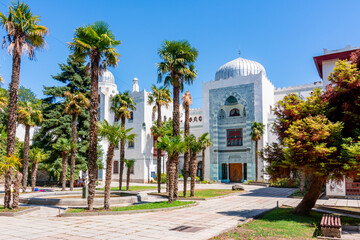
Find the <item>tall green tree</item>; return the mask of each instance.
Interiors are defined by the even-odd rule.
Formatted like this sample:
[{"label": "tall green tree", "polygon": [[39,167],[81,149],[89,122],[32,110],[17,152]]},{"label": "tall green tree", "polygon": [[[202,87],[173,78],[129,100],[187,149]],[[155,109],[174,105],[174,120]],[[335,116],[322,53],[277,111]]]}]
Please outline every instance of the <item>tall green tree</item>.
[{"label": "tall green tree", "polygon": [[[34,139],[34,144],[45,151],[48,156],[39,167],[45,168],[50,173],[50,177],[58,178],[61,172],[61,152],[53,148],[53,144],[60,138],[64,138],[68,139],[72,138],[72,116],[63,113],[66,107],[65,94],[67,92],[74,94],[78,92],[84,94],[88,99],[90,96],[90,78],[87,74],[86,66],[84,65],[84,61],[74,59],[74,58],[71,54],[65,64],[59,64],[61,72],[53,77],[53,78],[61,83],[60,86],[45,86],[43,92],[46,97],[42,100],[44,108],[43,110],[44,120],[38,133],[35,134]],[[86,172],[87,166],[87,161],[89,141],[89,109],[84,107],[83,107],[81,112],[77,117],[77,138],[76,163],[76,171],[81,170]],[[98,163],[101,161],[99,158]]]},{"label": "tall green tree", "polygon": [[69,139],[59,138],[55,144],[54,143],[54,148],[61,152],[62,156],[62,170],[61,177],[62,187],[62,191],[65,191],[66,189],[66,180],[68,165],[68,157],[69,153],[73,147],[71,141],[67,140]]},{"label": "tall green tree", "polygon": [[72,191],[74,186],[75,164],[76,166],[76,154],[77,134],[77,122],[78,116],[82,113],[82,109],[84,108],[88,108],[90,104],[89,100],[88,100],[84,94],[80,92],[76,92],[75,94],[71,94],[70,92],[65,92],[66,99],[66,103],[64,113],[66,113],[72,116],[72,122],[71,126],[72,130],[72,139],[71,160],[70,181],[70,191]]},{"label": "tall green tree", "polygon": [[[164,80],[164,86],[172,86],[173,90],[173,136],[180,136],[180,93],[183,89],[185,84],[192,84],[197,75],[194,64],[198,56],[198,50],[190,45],[189,41],[171,41],[165,40],[158,52],[161,59],[161,62],[157,64],[158,76],[158,81],[161,82]],[[175,200],[178,195],[177,191],[178,187],[177,181],[178,179],[177,175],[178,171],[179,159],[179,155],[175,155],[173,159],[174,162],[169,162],[176,167],[170,167],[175,170],[177,173],[173,173],[172,176],[176,176],[174,180],[175,184],[169,185],[175,187],[174,192],[173,190],[169,191],[175,193]]]},{"label": "tall green tree", "polygon": [[[192,99],[189,91],[186,91],[182,97],[183,105],[183,107],[185,111],[184,132],[184,138],[186,139],[187,135],[188,137],[190,133],[190,106],[192,103]],[[189,171],[190,153],[190,148],[188,148],[188,149],[184,154],[184,160],[183,173],[184,179],[183,192],[183,196],[186,197],[187,189],[187,179],[189,175]]]},{"label": "tall green tree", "polygon": [[[8,51],[12,53],[12,74],[9,92],[8,121],[7,132],[8,130],[7,138],[7,156],[13,155],[15,151],[15,141],[16,129],[17,115],[18,93],[20,77],[20,72],[21,56],[24,50],[30,59],[34,59],[35,55],[35,50],[43,48],[45,44],[44,36],[48,33],[48,29],[40,24],[39,26],[40,17],[32,13],[28,5],[22,2],[14,1],[10,7],[9,5],[9,12],[7,16],[0,12],[0,24],[7,32],[7,36],[4,40],[3,45],[5,44],[7,39],[9,44]],[[9,194],[9,190],[5,188],[5,196],[4,200],[9,201],[4,204],[8,205],[10,200]],[[10,173],[13,168],[9,168]],[[10,184],[6,184],[7,187]]]},{"label": "tall green tree", "polygon": [[35,189],[38,168],[38,164],[42,162],[43,160],[47,158],[47,154],[41,149],[37,147],[33,147],[30,151],[29,154],[29,158],[31,162],[32,166],[31,177],[31,187],[32,193]]},{"label": "tall green tree", "polygon": [[205,153],[206,149],[212,145],[212,142],[210,140],[210,134],[208,133],[204,133],[199,137],[199,141],[202,147],[202,178],[204,181],[205,177]]},{"label": "tall green tree", "polygon": [[32,103],[27,101],[28,102],[20,102],[18,110],[18,123],[24,125],[25,127],[24,149],[23,156],[23,161],[22,188],[23,192],[25,192],[27,187],[28,178],[29,158],[30,136],[30,128],[32,127],[39,126],[43,121],[43,115],[41,109],[41,102],[36,103]]},{"label": "tall green tree", "polygon": [[255,142],[255,157],[256,181],[259,181],[258,170],[258,154],[259,156],[258,149],[258,142],[262,137],[264,133],[264,129],[265,127],[263,123],[254,121],[252,124],[251,128],[251,132],[250,134],[251,140]]},{"label": "tall green tree", "polygon": [[[161,109],[163,106],[168,107],[171,101],[171,96],[170,98],[171,93],[170,90],[164,87],[157,88],[155,85],[151,85],[152,93],[149,94],[148,99],[148,104],[155,104],[153,111],[157,111],[157,118],[156,125],[158,129],[162,128],[162,116]],[[162,192],[161,191],[161,149],[157,149],[157,175],[158,193]],[[156,138],[160,136],[154,135],[155,139]]]},{"label": "tall green tree", "polygon": [[[114,96],[111,100],[111,109],[114,113],[117,119],[120,119],[121,123],[121,126],[125,128],[126,119],[129,119],[131,116],[131,112],[136,109],[136,104],[131,95],[129,91],[125,91],[124,93],[120,93]],[[124,168],[125,148],[125,140],[121,140],[120,145],[120,162],[119,183],[119,189],[123,188],[122,187],[122,184]]]},{"label": "tall green tree", "polygon": [[[180,154],[185,152],[187,147],[185,141],[180,137],[182,136],[169,136],[165,135],[165,136],[158,138],[157,147],[161,149],[163,149],[167,152],[169,160],[169,163],[173,163],[175,162],[174,158]],[[174,182],[175,177],[174,174],[176,174],[176,165],[174,164],[169,164],[169,170],[167,174],[169,175],[169,203],[173,203],[175,200],[174,196],[175,184],[175,180]]]},{"label": "tall green tree", "polygon": [[191,180],[190,197],[193,197],[195,194],[195,184],[196,180],[197,162],[197,156],[198,152],[202,150],[203,146],[201,142],[198,140],[196,138],[192,133],[191,135],[187,136],[185,140],[186,141],[191,154],[190,159],[190,172]]},{"label": "tall green tree", "polygon": [[76,58],[83,59],[88,58],[89,60],[91,72],[91,82],[90,105],[89,156],[88,160],[89,182],[89,187],[88,206],[89,210],[93,210],[93,204],[95,193],[97,170],[97,161],[98,157],[97,152],[97,129],[98,107],[99,100],[98,97],[98,78],[102,68],[109,66],[117,66],[119,60],[118,57],[120,56],[116,51],[116,47],[120,45],[120,41],[115,39],[115,37],[108,24],[102,21],[96,21],[95,24],[78,27],[75,31],[73,42],[69,43],[70,47]]},{"label": "tall green tree", "polygon": [[114,149],[122,139],[128,140],[133,140],[136,135],[134,134],[129,134],[129,132],[133,130],[132,128],[125,130],[125,128],[116,123],[111,125],[105,120],[99,123],[98,132],[101,137],[107,140],[109,144],[107,152],[106,169],[105,187],[104,206],[105,210],[110,208],[110,194],[112,174],[113,163]]}]

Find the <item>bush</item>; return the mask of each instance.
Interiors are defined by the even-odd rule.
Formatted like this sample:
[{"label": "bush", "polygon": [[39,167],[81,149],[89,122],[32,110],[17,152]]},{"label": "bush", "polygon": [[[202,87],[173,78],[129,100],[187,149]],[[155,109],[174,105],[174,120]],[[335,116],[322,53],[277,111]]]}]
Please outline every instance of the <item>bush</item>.
[{"label": "bush", "polygon": [[[163,184],[167,182],[167,174],[165,173],[161,173],[161,183]],[[155,176],[154,182],[157,182],[157,173]]]},{"label": "bush", "polygon": [[195,177],[196,181],[200,181],[201,180],[200,177],[196,176],[196,179]]},{"label": "bush", "polygon": [[299,186],[299,180],[297,179],[284,178],[280,178],[271,182],[271,186],[276,187],[293,188],[298,188]]},{"label": "bush", "polygon": [[203,184],[208,184],[210,182],[208,180],[204,180],[200,182]]}]

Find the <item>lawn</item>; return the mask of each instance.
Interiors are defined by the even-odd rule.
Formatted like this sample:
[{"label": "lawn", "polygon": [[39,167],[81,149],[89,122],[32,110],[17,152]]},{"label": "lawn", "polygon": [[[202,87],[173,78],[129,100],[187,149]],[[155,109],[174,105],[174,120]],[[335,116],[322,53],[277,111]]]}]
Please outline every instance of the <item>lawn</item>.
[{"label": "lawn", "polygon": [[[320,221],[323,213],[313,212],[308,216],[299,216],[291,214],[292,208],[278,208],[280,209],[275,209],[267,213],[261,218],[240,226],[228,232],[213,238],[213,240],[248,239],[288,239],[311,239],[315,230],[315,225],[319,228]],[[355,225],[360,224],[360,219],[341,217],[341,221],[343,225]]]},{"label": "lawn", "polygon": [[[186,202],[178,201],[174,201],[173,204],[169,204],[166,200],[162,202],[155,202],[151,203],[137,204],[128,206],[118,207],[113,207],[108,211],[123,211],[142,210],[146,210],[163,208],[174,207],[184,206],[195,203],[196,202],[190,201]],[[68,209],[66,213],[71,213],[90,212],[85,208],[76,208],[72,209]],[[100,209],[95,209],[95,211],[107,211],[102,208],[98,208]]]},{"label": "lawn", "polygon": [[[129,189],[129,191],[139,191],[146,190],[157,189],[157,187],[155,186],[130,186]],[[118,191],[119,189],[119,187],[113,187],[112,186],[111,191]],[[95,190],[105,190],[105,188],[98,188]],[[126,187],[122,187],[122,191],[126,191]]]},{"label": "lawn", "polygon": [[5,209],[4,206],[0,206],[0,212],[16,212],[24,210],[28,208],[29,207],[19,207],[15,210],[9,209]]}]

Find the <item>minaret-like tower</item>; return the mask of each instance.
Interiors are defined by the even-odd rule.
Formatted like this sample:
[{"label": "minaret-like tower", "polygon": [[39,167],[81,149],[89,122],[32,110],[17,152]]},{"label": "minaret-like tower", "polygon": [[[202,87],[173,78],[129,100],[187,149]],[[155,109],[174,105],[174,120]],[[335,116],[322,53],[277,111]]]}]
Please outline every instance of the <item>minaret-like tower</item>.
[{"label": "minaret-like tower", "polygon": [[137,80],[136,76],[133,80],[132,92],[139,92],[138,78]]}]

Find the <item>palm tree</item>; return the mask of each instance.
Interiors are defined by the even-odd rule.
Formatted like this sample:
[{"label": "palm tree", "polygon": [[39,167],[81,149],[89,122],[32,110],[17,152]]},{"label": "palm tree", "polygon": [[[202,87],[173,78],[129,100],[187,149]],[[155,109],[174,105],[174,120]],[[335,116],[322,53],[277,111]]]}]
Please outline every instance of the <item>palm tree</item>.
[{"label": "palm tree", "polygon": [[[17,108],[20,71],[21,56],[24,50],[30,59],[35,59],[35,50],[43,48],[45,44],[44,36],[48,33],[48,29],[44,26],[39,25],[40,17],[32,13],[28,5],[22,2],[14,1],[13,3],[9,8],[9,13],[7,17],[2,13],[0,11],[0,24],[7,32],[7,37],[4,37],[3,47],[5,44],[7,39],[9,43],[8,52],[12,52],[12,73],[9,94],[8,119],[8,124],[7,129],[8,133],[7,138],[7,156],[13,155],[15,151],[15,141],[17,117]],[[9,189],[5,189],[6,194],[4,198],[6,201],[10,201]],[[11,186],[10,181],[5,186]],[[10,202],[5,202],[5,205],[9,205]],[[11,175],[12,168],[9,168],[10,174]]]},{"label": "palm tree", "polygon": [[41,103],[33,103],[26,101],[28,102],[20,102],[18,110],[18,121],[19,123],[25,126],[24,150],[23,155],[23,171],[22,188],[23,192],[26,192],[27,185],[28,179],[29,155],[30,135],[30,128],[36,126],[38,126],[42,121],[43,123],[43,115],[41,109],[40,111],[41,105]]},{"label": "palm tree", "polygon": [[72,148],[73,148],[72,143],[67,139],[63,138],[59,138],[55,144],[53,146],[56,150],[60,151],[62,155],[62,170],[61,177],[62,187],[62,191],[65,191],[66,189],[66,179],[67,171],[68,159],[68,155]]},{"label": "palm tree", "polygon": [[[5,193],[4,204],[4,208],[10,208],[11,195],[11,190],[12,170],[9,169],[14,169],[18,173],[21,166],[21,159],[13,155],[8,156],[10,157],[4,156],[0,159],[0,175],[6,174],[5,177]],[[19,206],[16,202],[17,201],[18,203],[18,199],[19,189],[17,189],[13,196],[15,201],[15,205],[13,200],[13,204],[13,208]],[[18,174],[16,179],[20,182],[17,186],[19,187],[21,182],[21,175]],[[19,176],[20,176],[20,180],[19,181]],[[10,199],[7,199],[8,196]]]},{"label": "palm tree", "polygon": [[[192,84],[197,75],[194,64],[198,56],[198,50],[192,47],[188,41],[171,41],[165,40],[158,52],[158,53],[163,62],[157,63],[158,77],[158,81],[161,82],[164,76],[164,86],[173,86],[173,136],[180,136],[180,98],[179,94],[183,89],[185,83]],[[178,173],[179,155],[175,155],[173,159],[176,169],[177,173],[171,176],[176,176],[175,180],[174,191],[169,191],[174,193],[177,199],[178,179],[177,175]]]},{"label": "palm tree", "polygon": [[[163,106],[168,107],[171,101],[171,96],[170,98],[171,93],[170,90],[164,87],[162,87],[158,88],[154,85],[151,86],[153,93],[149,93],[148,100],[148,104],[154,104],[155,102],[154,111],[158,110],[157,111],[157,119],[156,124],[158,129],[162,129],[162,120],[161,107]],[[161,191],[161,149],[157,149],[157,173],[158,193],[162,192]],[[155,138],[160,137],[155,135],[154,135]]]},{"label": "palm tree", "polygon": [[201,140],[196,140],[196,137],[192,134],[188,136],[187,135],[186,141],[191,153],[190,162],[190,170],[191,182],[190,197],[193,197],[195,192],[196,170],[197,170],[197,153],[202,150],[203,147],[201,142],[199,141]]},{"label": "palm tree", "polygon": [[[95,24],[79,27],[75,31],[75,35],[73,39],[73,42],[69,43],[70,47],[74,54],[75,58],[83,59],[88,58],[90,59],[91,76],[90,111],[89,147],[89,157],[88,161],[89,179],[89,187],[88,206],[89,210],[93,210],[93,204],[95,193],[97,170],[97,161],[98,157],[97,150],[97,129],[98,107],[98,79],[101,68],[107,66],[117,66],[119,54],[116,51],[115,47],[116,47],[122,43],[114,38],[116,37],[109,28],[109,25],[102,21],[98,21],[94,23]],[[103,60],[102,67],[100,65],[100,60]]]},{"label": "palm tree", "polygon": [[262,137],[264,133],[264,129],[265,127],[263,123],[253,121],[255,122],[252,123],[250,136],[252,141],[255,141],[255,157],[256,175],[256,181],[259,181],[258,174],[258,142]]},{"label": "palm tree", "polygon": [[[184,133],[185,139],[190,133],[190,106],[192,103],[192,99],[189,91],[186,91],[184,95],[182,96],[183,106],[185,113]],[[186,197],[187,187],[187,179],[189,175],[189,171],[190,153],[190,149],[188,149],[184,154],[184,164],[183,169],[184,179],[183,196]]]},{"label": "palm tree", "polygon": [[82,113],[82,109],[85,108],[89,108],[90,104],[90,102],[83,93],[77,92],[74,94],[69,93],[71,92],[65,92],[66,99],[66,103],[64,113],[66,113],[72,116],[72,144],[73,148],[71,150],[71,159],[70,164],[71,162],[70,173],[70,191],[72,191],[74,186],[75,165],[76,161],[76,153],[77,131],[77,117]]},{"label": "palm tree", "polygon": [[199,138],[199,142],[201,143],[202,147],[202,180],[206,179],[205,178],[205,152],[206,148],[211,146],[212,144],[212,142],[210,140],[210,134],[208,133],[203,133]]},{"label": "palm tree", "polygon": [[174,187],[175,183],[176,165],[176,161],[173,159],[180,154],[186,151],[186,145],[184,141],[182,140],[181,136],[169,136],[165,135],[165,136],[158,138],[157,147],[163,149],[168,153],[169,163],[169,169],[168,173],[169,177],[169,203],[173,203],[175,199],[174,195],[175,185]]},{"label": "palm tree", "polygon": [[38,163],[42,162],[43,160],[47,158],[47,154],[41,149],[37,148],[39,147],[35,147],[31,149],[29,153],[29,158],[32,163],[31,183],[31,187],[32,191],[34,191],[36,184],[36,180],[38,168]]},{"label": "palm tree", "polygon": [[135,160],[130,160],[124,159],[125,165],[126,163],[127,171],[127,176],[126,187],[126,191],[129,191],[130,180],[131,170],[133,167],[135,163]]},{"label": "palm tree", "polygon": [[[131,117],[131,112],[132,110],[136,110],[136,104],[131,96],[129,91],[125,91],[124,93],[115,95],[112,99],[111,108],[117,118],[121,120],[121,126],[125,128],[125,121]],[[119,183],[119,188],[121,191],[122,185],[122,183],[124,167],[125,149],[125,140],[122,140],[120,144],[120,162]]]}]

